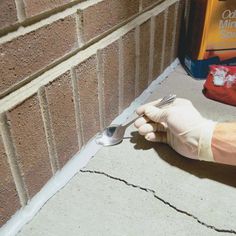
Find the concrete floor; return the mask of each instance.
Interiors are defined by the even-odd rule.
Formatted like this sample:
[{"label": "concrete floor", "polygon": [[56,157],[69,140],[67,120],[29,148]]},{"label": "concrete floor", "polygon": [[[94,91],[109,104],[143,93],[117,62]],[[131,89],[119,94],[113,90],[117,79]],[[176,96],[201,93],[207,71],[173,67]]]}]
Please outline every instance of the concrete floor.
[{"label": "concrete floor", "polygon": [[[83,170],[78,174],[44,206],[31,222],[24,227],[18,236],[79,236],[118,236],[185,235],[236,235],[236,167],[215,164],[190,160],[179,155],[166,145],[160,145],[145,141],[137,132],[133,126],[127,130],[126,139],[119,145],[101,149]],[[186,75],[182,68],[178,67],[161,85],[159,89],[148,100],[153,100],[173,92],[180,97],[189,98],[204,116],[219,121],[228,120],[236,120],[236,108],[225,105],[206,99],[201,92],[203,81],[196,81]]]}]

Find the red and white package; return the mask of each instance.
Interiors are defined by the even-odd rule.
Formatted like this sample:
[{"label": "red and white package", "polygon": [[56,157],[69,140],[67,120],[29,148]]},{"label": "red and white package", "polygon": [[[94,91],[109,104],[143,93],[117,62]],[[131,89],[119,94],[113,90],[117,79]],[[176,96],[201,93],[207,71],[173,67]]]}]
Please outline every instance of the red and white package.
[{"label": "red and white package", "polygon": [[204,89],[203,92],[206,97],[223,103],[231,105],[236,106],[236,66],[229,66],[215,65],[211,65],[210,67],[210,71],[204,85]]}]

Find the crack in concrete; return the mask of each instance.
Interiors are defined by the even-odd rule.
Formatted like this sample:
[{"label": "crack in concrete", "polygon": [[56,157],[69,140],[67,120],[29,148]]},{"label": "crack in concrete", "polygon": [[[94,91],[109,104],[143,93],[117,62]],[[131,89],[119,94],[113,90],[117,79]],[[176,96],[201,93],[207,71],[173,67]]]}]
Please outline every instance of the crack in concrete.
[{"label": "crack in concrete", "polygon": [[232,229],[221,229],[216,227],[212,225],[210,225],[202,221],[197,217],[193,215],[186,211],[180,209],[173,205],[169,202],[158,196],[154,190],[130,183],[123,179],[109,175],[109,174],[100,171],[84,169],[82,170],[80,170],[80,172],[85,173],[89,173],[106,176],[107,177],[114,180],[121,182],[127,185],[128,186],[138,189],[139,189],[146,192],[151,193],[154,197],[155,198],[179,213],[180,213],[192,218],[200,224],[206,227],[214,230],[217,232],[221,233],[225,233],[236,234],[236,231]]}]

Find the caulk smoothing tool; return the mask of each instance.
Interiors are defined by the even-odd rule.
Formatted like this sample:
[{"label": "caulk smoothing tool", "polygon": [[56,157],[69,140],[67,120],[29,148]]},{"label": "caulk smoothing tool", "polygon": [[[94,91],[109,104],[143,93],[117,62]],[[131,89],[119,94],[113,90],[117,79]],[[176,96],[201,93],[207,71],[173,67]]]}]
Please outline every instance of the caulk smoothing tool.
[{"label": "caulk smoothing tool", "polygon": [[[104,129],[104,131],[96,137],[96,143],[104,146],[110,146],[118,144],[123,140],[126,128],[130,126],[136,119],[140,117],[141,116],[138,116],[136,117],[127,123],[122,125],[112,125]],[[168,95],[161,99],[160,102],[155,105],[156,107],[161,108],[172,103],[173,103],[176,98],[176,95]],[[144,114],[140,115],[143,116]]]}]

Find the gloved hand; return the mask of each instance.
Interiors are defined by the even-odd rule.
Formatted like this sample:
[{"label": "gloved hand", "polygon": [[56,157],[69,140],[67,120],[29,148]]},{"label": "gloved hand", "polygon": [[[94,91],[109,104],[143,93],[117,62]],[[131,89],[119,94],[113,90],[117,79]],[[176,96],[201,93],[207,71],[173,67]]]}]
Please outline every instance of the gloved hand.
[{"label": "gloved hand", "polygon": [[158,103],[160,100],[139,107],[136,112],[140,115],[144,113],[145,115],[139,118],[135,121],[135,127],[138,128],[140,134],[145,136],[147,140],[155,142],[167,143],[177,152],[182,155],[194,159],[198,159],[208,161],[214,161],[211,146],[211,140],[216,123],[210,120],[203,118],[199,112],[197,111],[189,100],[177,98],[172,104],[160,109],[153,106]]}]

